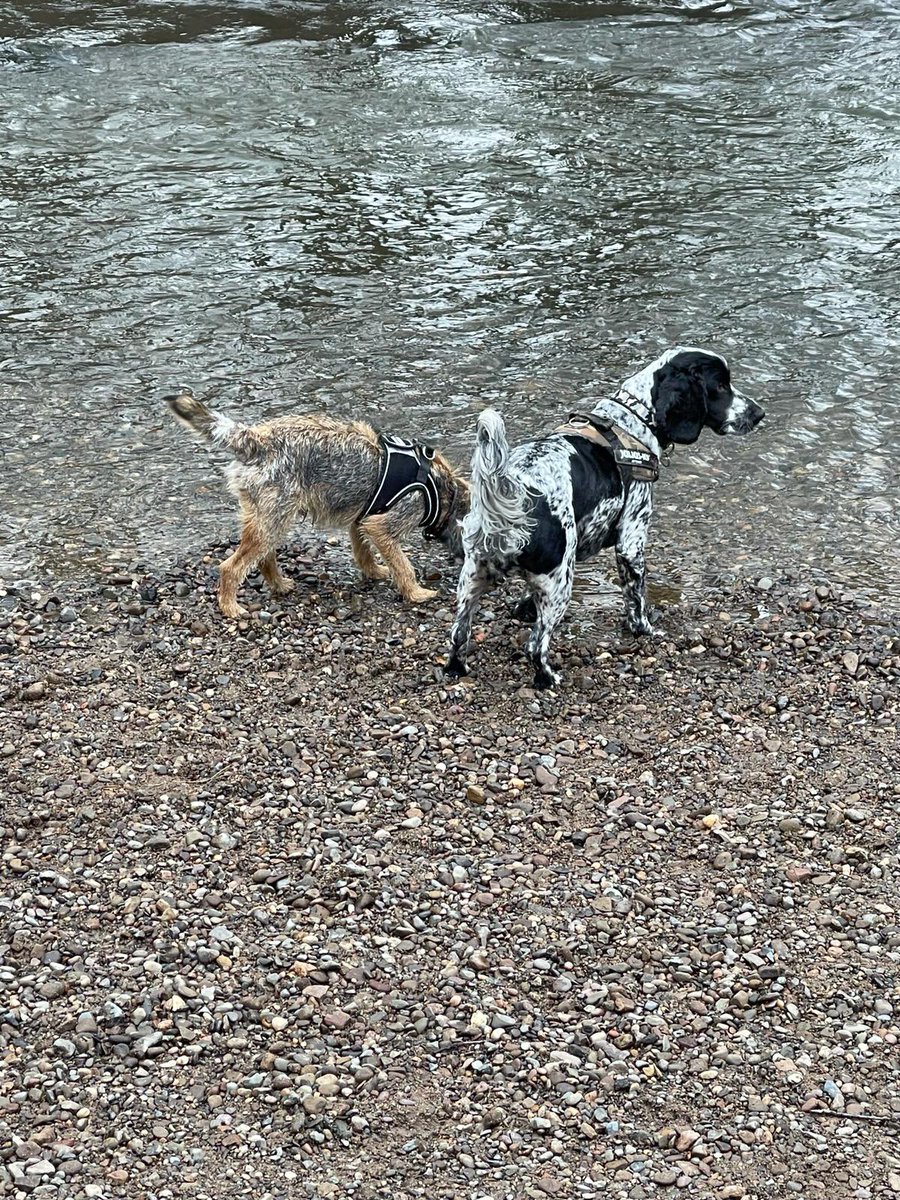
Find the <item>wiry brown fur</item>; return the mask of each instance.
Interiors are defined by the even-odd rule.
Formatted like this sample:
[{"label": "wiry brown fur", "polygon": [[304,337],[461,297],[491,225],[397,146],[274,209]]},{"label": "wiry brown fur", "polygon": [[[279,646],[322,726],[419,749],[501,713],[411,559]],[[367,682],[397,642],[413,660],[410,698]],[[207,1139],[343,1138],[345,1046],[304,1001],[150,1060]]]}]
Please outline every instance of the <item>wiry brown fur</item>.
[{"label": "wiry brown fur", "polygon": [[[403,598],[418,604],[438,594],[420,587],[400,541],[415,530],[423,517],[423,500],[417,493],[406,497],[388,512],[359,520],[379,481],[382,449],[375,428],[363,421],[342,422],[323,415],[290,415],[252,426],[242,425],[207,408],[186,390],[165,399],[177,420],[199,438],[231,454],[232,461],[226,469],[227,484],[240,503],[241,537],[235,552],[220,565],[219,606],[227,617],[236,618],[246,613],[237,602],[237,592],[249,572],[257,565],[274,595],[283,595],[295,587],[277,567],[277,549],[302,519],[320,528],[348,529],[353,557],[365,577],[372,579],[391,578]],[[468,510],[469,486],[442,455],[436,453],[431,467],[440,492],[442,527],[438,537],[456,558],[462,555],[460,522]]]}]

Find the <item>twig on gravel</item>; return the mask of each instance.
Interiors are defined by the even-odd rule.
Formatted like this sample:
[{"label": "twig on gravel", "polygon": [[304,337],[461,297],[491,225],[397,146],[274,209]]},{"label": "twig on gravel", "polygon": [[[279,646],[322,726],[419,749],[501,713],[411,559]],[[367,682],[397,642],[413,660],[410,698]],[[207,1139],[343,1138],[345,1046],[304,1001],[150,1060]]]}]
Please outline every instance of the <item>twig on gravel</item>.
[{"label": "twig on gravel", "polygon": [[805,1115],[827,1117],[835,1119],[844,1119],[854,1121],[864,1121],[885,1124],[900,1124],[900,1114],[894,1114],[850,1113],[827,1109],[811,1109],[805,1110]]},{"label": "twig on gravel", "polygon": [[457,1039],[452,1042],[440,1045],[436,1048],[438,1053],[447,1053],[452,1051],[485,1044],[488,1040],[485,1038],[473,1038],[471,1039]]}]

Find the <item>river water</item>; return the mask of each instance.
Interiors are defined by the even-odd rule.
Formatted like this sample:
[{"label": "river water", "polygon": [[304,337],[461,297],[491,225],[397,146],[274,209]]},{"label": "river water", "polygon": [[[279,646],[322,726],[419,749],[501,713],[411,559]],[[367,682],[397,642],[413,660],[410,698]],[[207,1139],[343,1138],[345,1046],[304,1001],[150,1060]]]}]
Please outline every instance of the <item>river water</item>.
[{"label": "river water", "polygon": [[[389,429],[436,441],[462,460],[469,456],[474,413],[488,400],[502,407],[514,438],[523,438],[581,407],[675,342],[710,346],[727,354],[738,386],[767,405],[768,419],[750,439],[705,439],[675,455],[658,490],[651,567],[660,594],[691,594],[734,571],[752,576],[810,569],[893,608],[900,553],[896,450],[900,442],[897,345],[900,224],[900,5],[884,0],[758,0],[754,3],[333,3],[0,3],[0,405],[0,573],[8,578],[92,575],[107,561],[164,563],[233,529],[233,514],[209,458],[168,421],[158,398],[177,381],[212,390],[221,408],[251,418],[299,408],[371,416]],[[586,597],[609,595],[610,562],[587,568]]]}]

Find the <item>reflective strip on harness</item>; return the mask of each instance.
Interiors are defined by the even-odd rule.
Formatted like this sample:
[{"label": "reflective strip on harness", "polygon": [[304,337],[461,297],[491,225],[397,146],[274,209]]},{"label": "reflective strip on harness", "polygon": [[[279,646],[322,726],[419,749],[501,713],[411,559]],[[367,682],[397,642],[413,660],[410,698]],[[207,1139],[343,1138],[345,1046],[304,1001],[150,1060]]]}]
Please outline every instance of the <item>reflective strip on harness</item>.
[{"label": "reflective strip on harness", "polygon": [[579,414],[572,414],[567,422],[554,431],[565,435],[582,437],[604,447],[611,452],[621,473],[627,473],[627,478],[642,482],[655,482],[659,476],[659,459],[633,436],[619,426],[609,422],[601,421]]},{"label": "reflective strip on harness", "polygon": [[432,448],[415,444],[408,439],[379,435],[382,451],[382,467],[379,482],[374,494],[358,519],[360,520],[389,511],[403,498],[415,492],[420,492],[424,498],[424,514],[420,525],[427,530],[436,525],[440,516],[440,496],[431,466],[435,453]]}]

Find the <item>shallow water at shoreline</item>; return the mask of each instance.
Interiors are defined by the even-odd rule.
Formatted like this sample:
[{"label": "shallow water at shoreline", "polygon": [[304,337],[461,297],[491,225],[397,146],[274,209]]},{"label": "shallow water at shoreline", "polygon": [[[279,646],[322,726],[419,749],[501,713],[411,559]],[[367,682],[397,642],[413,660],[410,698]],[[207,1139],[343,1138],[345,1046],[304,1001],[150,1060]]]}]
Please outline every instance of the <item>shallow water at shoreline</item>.
[{"label": "shallow water at shoreline", "polygon": [[[212,463],[171,425],[158,399],[175,381],[218,390],[218,404],[249,419],[297,408],[363,416],[440,443],[463,462],[470,452],[473,415],[487,400],[501,405],[516,438],[545,428],[675,342],[712,345],[730,357],[738,385],[767,404],[769,419],[750,440],[706,438],[675,457],[658,492],[651,568],[656,586],[681,597],[731,574],[772,575],[808,567],[890,607],[900,564],[897,488],[890,450],[900,435],[900,405],[890,385],[895,369],[898,64],[891,44],[899,11],[893,3],[491,5],[474,15],[459,5],[0,4],[0,62],[8,152],[0,163],[4,271],[0,283],[3,427],[0,431],[0,575],[95,575],[107,560],[163,563],[232,529],[234,517]],[[611,603],[611,563],[602,560],[584,572],[582,600]]]}]

